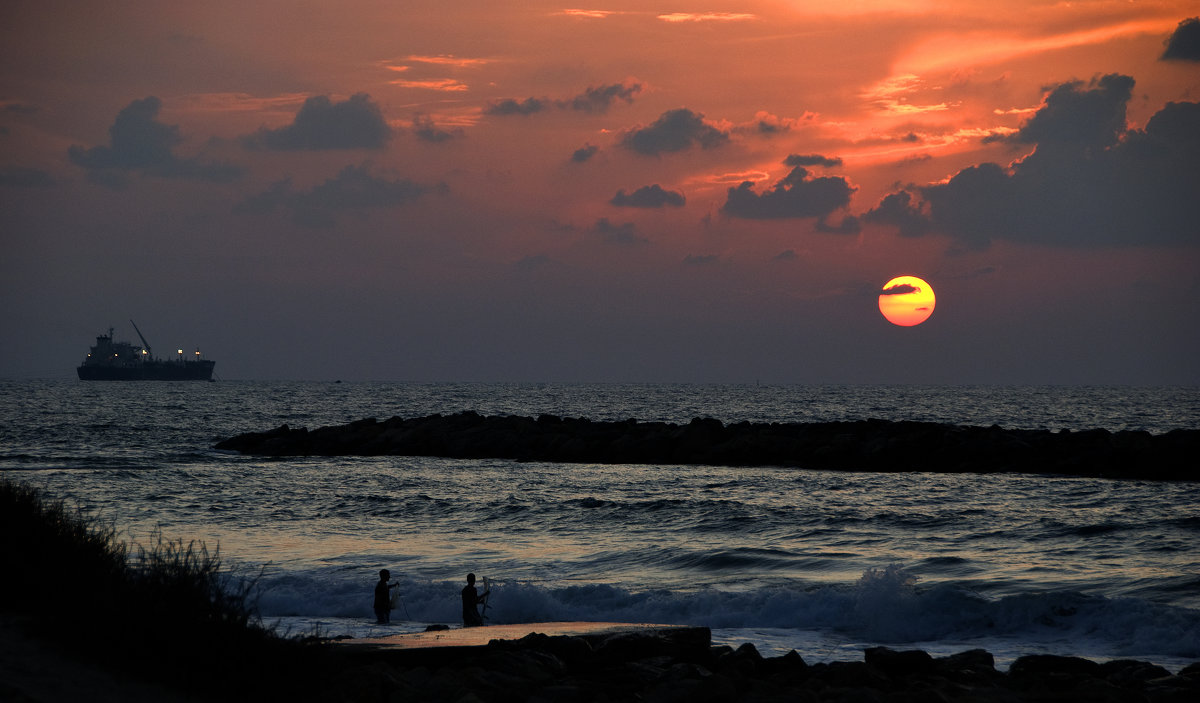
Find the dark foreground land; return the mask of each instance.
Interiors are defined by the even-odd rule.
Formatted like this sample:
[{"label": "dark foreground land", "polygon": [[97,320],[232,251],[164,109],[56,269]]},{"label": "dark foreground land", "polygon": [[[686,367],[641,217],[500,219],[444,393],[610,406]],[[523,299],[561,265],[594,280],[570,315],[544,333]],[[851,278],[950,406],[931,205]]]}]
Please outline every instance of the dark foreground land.
[{"label": "dark foreground land", "polygon": [[536,634],[484,646],[413,649],[282,638],[255,624],[245,582],[234,580],[202,546],[161,541],[147,550],[118,541],[113,530],[65,510],[61,503],[45,504],[35,490],[0,479],[0,561],[6,568],[0,583],[0,701],[289,701],[513,703],[527,701],[550,703],[781,701],[827,703],[890,701],[995,703],[1072,701],[1178,703],[1200,701],[1200,661],[1174,673],[1144,661],[1114,661],[1101,664],[1078,658],[1040,655],[1019,658],[1006,673],[995,670],[991,654],[978,649],[935,660],[923,651],[866,650],[863,661],[808,665],[798,653],[764,659],[749,643],[736,649],[712,646],[708,628],[680,628],[555,637]]},{"label": "dark foreground land", "polygon": [[1158,480],[1200,480],[1200,430],[1175,430],[1158,436],[1144,431],[1111,432],[1101,429],[1077,432],[965,426],[923,422],[874,420],[818,423],[739,423],[726,425],[712,418],[698,418],[685,425],[637,421],[605,422],[545,415],[534,418],[514,416],[483,416],[472,412],[407,419],[396,417],[381,422],[371,417],[344,425],[310,430],[284,425],[271,431],[245,433],[218,443],[215,448],[262,456],[416,455],[458,458],[494,458],[571,463],[626,463],[773,466],[865,471],[1018,472]]}]

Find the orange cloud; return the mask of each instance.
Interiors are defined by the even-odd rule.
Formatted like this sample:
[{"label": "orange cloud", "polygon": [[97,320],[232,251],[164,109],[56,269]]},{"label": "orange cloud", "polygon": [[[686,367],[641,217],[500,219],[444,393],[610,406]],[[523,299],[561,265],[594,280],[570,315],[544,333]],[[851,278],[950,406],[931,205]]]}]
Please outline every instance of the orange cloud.
[{"label": "orange cloud", "polygon": [[574,9],[565,9],[550,14],[557,15],[595,19],[602,19],[614,14],[621,14],[614,11]]},{"label": "orange cloud", "polygon": [[809,125],[818,117],[818,113],[807,111],[799,117],[795,118],[781,117],[762,110],[755,113],[754,119],[748,122],[730,126],[734,130],[744,133],[758,134],[766,136],[783,133]]},{"label": "orange cloud", "polygon": [[852,16],[861,15],[866,16],[883,14],[890,15],[922,14],[937,10],[939,6],[938,0],[856,0],[849,2],[842,0],[829,1],[829,0],[819,2],[791,3],[797,13],[818,16]]},{"label": "orange cloud", "polygon": [[908,95],[916,93],[924,87],[924,81],[917,74],[907,73],[887,78],[862,91],[861,96],[885,112],[902,115],[910,115],[928,112],[944,111],[950,108],[951,104],[945,102],[925,104],[914,104],[909,102]]},{"label": "orange cloud", "polygon": [[747,181],[756,183],[768,180],[771,178],[770,174],[764,171],[759,171],[755,170],[720,174],[714,174],[704,179],[704,182],[720,185],[737,184]]},{"label": "orange cloud", "polygon": [[896,71],[906,74],[917,74],[955,69],[973,65],[993,63],[1013,58],[1066,48],[1103,43],[1122,37],[1140,34],[1167,34],[1175,27],[1177,17],[1133,20],[1096,28],[1043,36],[1026,37],[992,32],[972,32],[938,36],[919,44],[897,62]]},{"label": "orange cloud", "polygon": [[1012,108],[1005,110],[997,108],[993,110],[993,113],[997,115],[1025,115],[1037,112],[1039,108],[1035,106],[1036,107],[1022,108]]},{"label": "orange cloud", "polygon": [[747,13],[712,12],[708,13],[688,13],[678,12],[657,15],[657,19],[672,23],[695,22],[724,21],[742,21],[759,19],[756,15]]},{"label": "orange cloud", "polygon": [[485,65],[492,62],[488,59],[476,58],[465,58],[452,55],[441,55],[431,56],[411,55],[404,60],[414,62],[438,65],[445,65],[463,68],[470,68]]},{"label": "orange cloud", "polygon": [[237,92],[222,92],[220,93],[202,93],[173,97],[163,101],[173,110],[208,112],[261,112],[282,110],[293,111],[310,96],[302,93],[290,93],[267,97],[263,97]]},{"label": "orange cloud", "polygon": [[446,78],[444,79],[418,80],[399,80],[389,81],[390,84],[395,85],[399,87],[434,90],[446,92],[457,92],[469,90],[469,86],[454,79]]}]

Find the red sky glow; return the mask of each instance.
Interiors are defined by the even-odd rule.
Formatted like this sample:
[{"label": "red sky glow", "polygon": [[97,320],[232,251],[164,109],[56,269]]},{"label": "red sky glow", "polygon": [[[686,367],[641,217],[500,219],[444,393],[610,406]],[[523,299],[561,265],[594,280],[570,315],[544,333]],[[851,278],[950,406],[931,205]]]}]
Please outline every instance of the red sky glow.
[{"label": "red sky glow", "polygon": [[[14,0],[0,8],[0,316],[10,342],[0,354],[0,377],[70,377],[93,337],[111,326],[133,339],[132,317],[158,348],[201,346],[223,378],[277,379],[867,383],[1200,383],[1200,223],[1200,9],[1192,0],[992,1],[689,2],[659,5],[621,0],[577,7],[549,2],[342,2],[64,3]],[[902,274],[918,275],[937,289],[937,313],[916,328],[890,326],[876,308],[880,284]]]}]

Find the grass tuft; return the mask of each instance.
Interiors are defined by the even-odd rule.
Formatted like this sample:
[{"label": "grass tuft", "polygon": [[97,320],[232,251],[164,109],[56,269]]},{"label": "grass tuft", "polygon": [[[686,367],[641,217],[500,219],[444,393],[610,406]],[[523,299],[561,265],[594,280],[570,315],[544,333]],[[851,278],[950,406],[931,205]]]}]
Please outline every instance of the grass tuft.
[{"label": "grass tuft", "polygon": [[215,691],[235,684],[244,692],[266,685],[262,673],[272,671],[270,690],[279,695],[281,681],[300,686],[312,649],[264,629],[256,615],[255,598],[259,574],[247,576],[222,567],[219,549],[210,552],[203,542],[168,539],[156,532],[148,546],[123,542],[112,525],[67,508],[62,501],[46,501],[37,489],[0,478],[0,561],[7,575],[0,579],[0,612],[15,616],[30,634],[89,661],[126,669],[132,661],[141,675],[170,684]]}]

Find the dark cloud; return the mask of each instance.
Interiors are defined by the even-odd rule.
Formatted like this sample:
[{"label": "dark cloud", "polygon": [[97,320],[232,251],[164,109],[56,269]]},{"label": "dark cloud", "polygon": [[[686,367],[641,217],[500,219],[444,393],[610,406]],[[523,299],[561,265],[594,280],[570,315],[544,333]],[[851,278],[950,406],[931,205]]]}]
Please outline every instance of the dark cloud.
[{"label": "dark cloud", "polygon": [[684,257],[683,261],[684,265],[699,266],[713,265],[719,262],[719,257],[716,255],[692,255],[690,254]]},{"label": "dark cloud", "polygon": [[[932,160],[933,156],[928,153],[908,155],[893,163],[898,167],[902,167]],[[983,141],[987,142],[990,137],[985,137]]]},{"label": "dark cloud", "polygon": [[765,113],[760,113],[752,123],[752,127],[753,131],[762,136],[772,137],[790,131],[791,127],[790,123],[776,116]]},{"label": "dark cloud", "polygon": [[766,119],[757,119],[754,124],[754,130],[759,134],[765,136],[774,136],[789,131],[788,126],[777,120],[773,121]]},{"label": "dark cloud", "polygon": [[624,147],[645,155],[656,155],[666,152],[675,152],[685,150],[695,145],[705,149],[720,147],[729,141],[729,134],[703,122],[703,115],[684,108],[679,108],[665,112],[651,125],[633,130],[625,134],[620,143]]},{"label": "dark cloud", "polygon": [[623,207],[658,208],[667,206],[682,207],[685,203],[685,198],[683,194],[675,191],[669,191],[662,188],[657,184],[644,186],[627,195],[623,189],[618,191],[616,195],[608,202],[613,205]]},{"label": "dark cloud", "polygon": [[110,145],[87,148],[76,145],[69,147],[68,156],[71,162],[87,170],[90,181],[114,187],[124,185],[128,173],[135,172],[166,178],[180,178],[219,182],[228,182],[242,175],[243,169],[235,165],[216,163],[202,163],[196,159],[179,158],[172,150],[183,141],[178,126],[164,124],[155,120],[162,105],[157,97],[151,96],[131,103],[119,113],[109,130]]},{"label": "dark cloud", "polygon": [[35,114],[40,110],[37,106],[24,103],[14,102],[3,103],[3,111],[6,113],[25,116]]},{"label": "dark cloud", "polygon": [[[1044,194],[1032,201],[1022,202],[1017,182],[1000,166],[994,163],[985,162],[962,170],[946,183],[919,189],[928,206],[932,227],[951,234],[962,240],[971,248],[985,248],[993,238],[1020,238],[1031,209],[1048,206],[1043,200],[1050,194]],[[914,221],[907,232],[911,237],[918,232],[918,225]]]},{"label": "dark cloud", "polygon": [[[995,239],[1066,246],[1195,244],[1200,230],[1196,223],[1195,203],[1200,174],[1200,103],[1168,103],[1139,130],[1129,130],[1125,123],[1126,105],[1132,94],[1133,80],[1125,76],[1108,74],[1085,85],[1074,81],[1054,88],[1039,111],[1014,136],[1015,141],[1037,144],[1033,152],[1008,168],[989,162],[963,169],[946,182],[891,194],[863,219],[895,225],[909,237],[936,231],[949,235],[969,248],[982,249]],[[911,198],[918,193],[924,201],[918,204]]]},{"label": "dark cloud", "polygon": [[1200,61],[1200,17],[1193,17],[1181,21],[1166,43],[1166,49],[1160,58],[1164,60]]},{"label": "dark cloud", "polygon": [[759,111],[751,121],[737,125],[732,130],[742,133],[769,138],[792,131],[812,123],[817,118],[817,113],[807,112],[797,118],[784,118],[765,111]]},{"label": "dark cloud", "polygon": [[596,146],[588,144],[581,148],[576,150],[572,155],[571,160],[577,163],[582,163],[587,161],[593,157],[598,152],[599,148]]},{"label": "dark cloud", "polygon": [[296,190],[289,179],[274,183],[267,191],[251,196],[235,206],[234,211],[241,214],[271,213],[280,210],[290,212],[297,222],[309,226],[326,227],[334,224],[336,216],[342,213],[403,205],[433,190],[444,190],[444,186],[425,186],[403,178],[390,179],[372,174],[366,164],[360,166],[348,165],[334,177],[307,191]]},{"label": "dark cloud", "polygon": [[909,284],[897,284],[890,287],[879,290],[879,295],[897,295],[913,293],[921,290],[920,287]]},{"label": "dark cloud", "polygon": [[606,218],[600,218],[589,231],[600,236],[606,242],[622,245],[635,245],[648,243],[647,239],[637,234],[635,225],[631,222],[619,224],[613,224]]},{"label": "dark cloud", "polygon": [[887,224],[896,226],[903,237],[919,237],[929,232],[931,225],[925,213],[920,210],[919,204],[914,203],[913,195],[906,191],[900,191],[888,195],[882,199],[879,205],[862,216],[862,220],[869,223]]},{"label": "dark cloud", "polygon": [[54,179],[49,173],[35,168],[15,166],[0,167],[0,187],[29,188],[50,187],[56,184]]},{"label": "dark cloud", "polygon": [[564,106],[574,110],[590,113],[605,113],[613,103],[618,100],[631,104],[636,96],[642,89],[642,85],[638,83],[622,83],[589,88],[583,93],[564,103]]},{"label": "dark cloud", "polygon": [[807,166],[814,166],[831,167],[840,166],[844,163],[841,158],[833,157],[827,157],[815,154],[809,155],[797,155],[793,154],[786,157],[783,163],[788,167]]},{"label": "dark cloud", "polygon": [[861,230],[861,224],[859,218],[853,215],[848,215],[843,218],[841,222],[835,225],[828,222],[826,217],[821,217],[817,220],[815,228],[817,232],[836,234],[858,234]]},{"label": "dark cloud", "polygon": [[520,101],[510,98],[490,102],[482,111],[487,115],[502,116],[519,115],[526,116],[555,108],[595,114],[605,113],[617,100],[631,103],[642,88],[641,83],[619,83],[608,85],[589,87],[582,93],[570,99],[564,100],[530,97]]},{"label": "dark cloud", "polygon": [[776,261],[790,261],[798,259],[798,256],[795,251],[791,249],[787,249],[774,256],[771,260]]},{"label": "dark cloud", "polygon": [[291,151],[353,149],[382,149],[391,135],[391,131],[378,105],[365,93],[358,93],[342,102],[334,102],[327,96],[314,96],[307,99],[296,115],[292,124],[276,129],[261,128],[253,134],[243,137],[241,141],[246,148]]},{"label": "dark cloud", "polygon": [[528,115],[543,111],[553,104],[550,100],[530,97],[522,101],[511,99],[505,99],[489,103],[483,110],[483,114],[500,116],[517,115]]},{"label": "dark cloud", "polygon": [[413,134],[420,140],[432,143],[440,143],[448,141],[452,139],[464,136],[462,129],[456,129],[452,131],[445,130],[438,127],[429,116],[419,114],[413,117],[412,126]]},{"label": "dark cloud", "polygon": [[1078,81],[1068,82],[1053,89],[1046,97],[1044,106],[1012,136],[1016,142],[1038,144],[1040,149],[1048,147],[1107,147],[1116,143],[1126,126],[1126,105],[1132,94],[1134,81],[1131,77],[1110,73],[1097,79],[1087,89]]},{"label": "dark cloud", "polygon": [[720,210],[728,216],[749,219],[803,218],[808,217],[824,218],[849,204],[851,194],[856,189],[841,177],[827,177],[811,178],[804,168],[797,166],[770,189],[760,194],[754,191],[752,182],[744,181],[738,187],[728,189],[727,200]]}]

